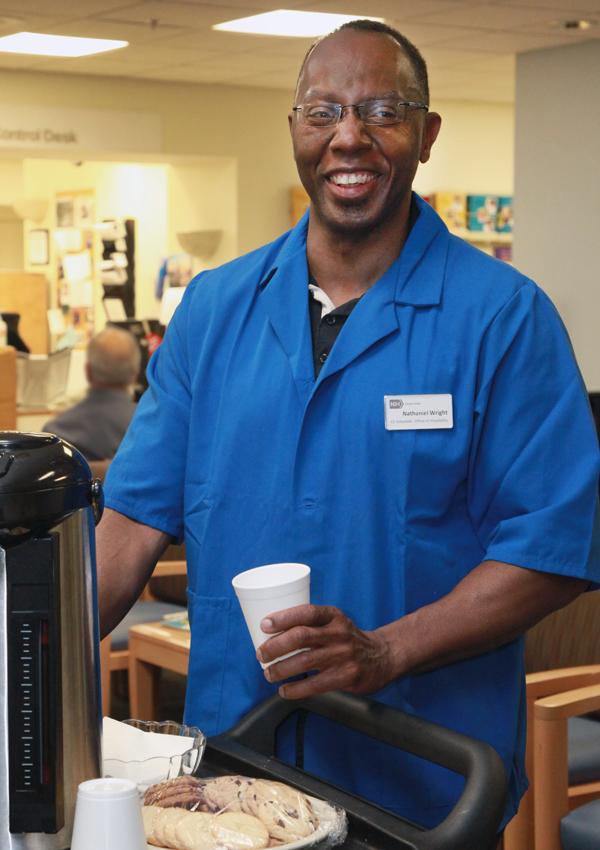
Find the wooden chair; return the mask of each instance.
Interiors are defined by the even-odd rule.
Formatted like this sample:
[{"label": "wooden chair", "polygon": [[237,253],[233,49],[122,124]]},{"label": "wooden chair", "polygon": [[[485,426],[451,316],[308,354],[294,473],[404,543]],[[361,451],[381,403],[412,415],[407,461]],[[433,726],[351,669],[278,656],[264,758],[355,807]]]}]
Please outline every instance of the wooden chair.
[{"label": "wooden chair", "polygon": [[600,710],[600,664],[586,668],[575,668],[563,671],[556,671],[555,683],[561,682],[561,691],[536,700],[533,705],[534,762],[533,767],[535,841],[535,850],[562,850],[561,835],[561,820],[568,813],[600,797],[600,781],[569,786],[568,747],[568,720],[587,713]]},{"label": "wooden chair", "polygon": [[[536,809],[538,771],[534,765],[534,756],[537,752],[535,740],[536,728],[534,717],[537,702],[552,699],[563,692],[600,684],[600,593],[593,592],[584,594],[565,608],[551,615],[527,634],[525,657],[527,674],[527,734],[526,765],[531,787],[522,799],[518,813],[507,826],[504,840],[505,850],[532,850],[541,846],[542,850],[547,850],[546,846],[535,843],[538,820]],[[574,786],[569,791],[572,809],[590,799],[583,786]],[[566,775],[565,788],[568,784],[568,767]],[[581,714],[593,709],[584,709]]]}]

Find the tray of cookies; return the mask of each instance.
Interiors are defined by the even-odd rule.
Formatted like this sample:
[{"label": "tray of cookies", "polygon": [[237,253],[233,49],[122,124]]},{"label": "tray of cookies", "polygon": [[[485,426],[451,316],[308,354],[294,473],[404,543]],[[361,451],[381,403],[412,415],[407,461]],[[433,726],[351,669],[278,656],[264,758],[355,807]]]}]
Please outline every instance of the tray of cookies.
[{"label": "tray of cookies", "polygon": [[345,811],[325,801],[308,796],[286,784],[272,780],[238,775],[223,775],[205,779],[183,776],[153,785],[145,792],[142,813],[148,845],[179,850],[262,850],[273,847],[284,847],[288,850],[301,850],[314,844],[331,847],[344,841],[347,831]]}]

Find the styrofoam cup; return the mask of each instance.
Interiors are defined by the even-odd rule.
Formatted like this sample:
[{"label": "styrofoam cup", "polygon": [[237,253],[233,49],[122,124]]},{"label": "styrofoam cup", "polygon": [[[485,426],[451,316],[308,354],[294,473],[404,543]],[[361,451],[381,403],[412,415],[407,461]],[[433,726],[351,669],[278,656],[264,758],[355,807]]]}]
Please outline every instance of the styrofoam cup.
[{"label": "styrofoam cup", "polygon": [[[258,567],[239,574],[233,579],[232,583],[241,606],[255,649],[274,635],[268,635],[261,630],[260,625],[263,618],[273,613],[310,602],[310,567],[303,564],[291,563],[280,563]],[[279,661],[303,650],[297,650],[275,659]],[[270,665],[261,663],[263,669]]]},{"label": "styrofoam cup", "polygon": [[71,850],[147,850],[147,845],[142,817],[140,800],[137,786],[132,780],[109,778],[88,780],[79,785],[75,813]]}]

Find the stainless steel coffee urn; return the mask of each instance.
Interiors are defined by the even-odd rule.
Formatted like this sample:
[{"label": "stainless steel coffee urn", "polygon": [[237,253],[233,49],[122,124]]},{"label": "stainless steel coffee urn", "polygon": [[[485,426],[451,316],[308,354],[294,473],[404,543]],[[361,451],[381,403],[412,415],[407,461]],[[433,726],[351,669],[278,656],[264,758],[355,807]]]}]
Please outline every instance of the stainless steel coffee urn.
[{"label": "stainless steel coffee urn", "polygon": [[101,708],[94,532],[103,508],[101,484],[93,481],[88,463],[75,448],[53,435],[0,431],[0,849],[9,850],[64,850],[70,846],[78,784],[101,775]]}]

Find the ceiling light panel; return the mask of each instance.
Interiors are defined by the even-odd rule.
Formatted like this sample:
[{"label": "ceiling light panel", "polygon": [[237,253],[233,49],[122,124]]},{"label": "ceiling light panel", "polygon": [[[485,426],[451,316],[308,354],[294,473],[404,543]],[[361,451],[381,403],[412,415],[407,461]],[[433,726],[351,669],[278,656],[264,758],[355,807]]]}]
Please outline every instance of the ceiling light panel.
[{"label": "ceiling light panel", "polygon": [[[312,38],[325,35],[348,21],[355,20],[356,16],[286,10],[278,10],[219,24],[212,26],[216,30],[253,34],[295,37]],[[383,21],[383,19],[370,17],[371,20]]]},{"label": "ceiling light panel", "polygon": [[127,46],[129,42],[123,41],[85,38],[25,32],[22,32],[0,38],[0,52],[35,55],[70,57],[78,57],[107,52]]}]

